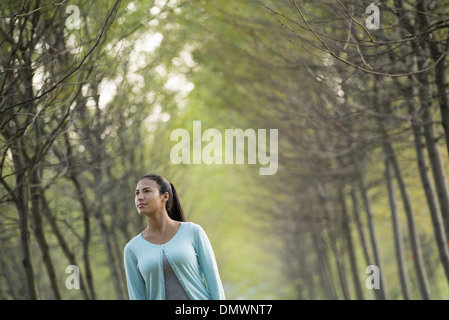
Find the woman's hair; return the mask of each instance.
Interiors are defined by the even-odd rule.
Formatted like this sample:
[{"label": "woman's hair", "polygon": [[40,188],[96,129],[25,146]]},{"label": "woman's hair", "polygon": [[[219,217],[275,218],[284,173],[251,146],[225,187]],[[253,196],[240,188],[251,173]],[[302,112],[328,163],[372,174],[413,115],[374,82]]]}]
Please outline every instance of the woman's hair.
[{"label": "woman's hair", "polygon": [[172,184],[164,177],[160,175],[154,174],[148,174],[140,177],[139,181],[143,179],[149,179],[154,181],[158,184],[159,188],[159,192],[161,195],[168,191],[170,197],[166,203],[166,210],[170,218],[174,220],[179,221],[186,222],[184,215],[179,199],[178,195],[175,188],[173,184]]}]

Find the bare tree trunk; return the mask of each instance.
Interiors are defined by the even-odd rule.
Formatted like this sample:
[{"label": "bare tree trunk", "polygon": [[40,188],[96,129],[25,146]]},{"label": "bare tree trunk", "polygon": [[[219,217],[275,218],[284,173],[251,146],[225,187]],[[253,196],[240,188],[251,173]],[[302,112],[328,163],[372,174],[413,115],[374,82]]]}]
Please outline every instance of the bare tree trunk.
[{"label": "bare tree trunk", "polygon": [[35,300],[39,299],[39,294],[37,282],[34,270],[34,266],[32,258],[32,252],[30,240],[30,229],[29,216],[30,214],[28,205],[29,197],[29,188],[26,180],[25,169],[26,166],[22,149],[22,139],[16,139],[16,146],[11,148],[15,171],[16,181],[16,187],[13,196],[19,215],[19,220],[20,238],[23,257],[23,266],[25,271],[28,288],[28,298]]},{"label": "bare tree trunk", "polygon": [[89,289],[89,293],[90,299],[95,300],[96,296],[90,260],[89,253],[90,242],[91,234],[90,217],[88,205],[86,196],[84,190],[79,182],[78,173],[74,164],[73,163],[73,154],[72,149],[67,133],[65,133],[64,136],[66,145],[68,166],[70,171],[69,172],[68,177],[74,185],[81,207],[83,215],[84,234],[82,241],[83,253],[84,271],[86,275],[86,281]]},{"label": "bare tree trunk", "polygon": [[316,286],[314,279],[314,271],[316,270],[311,270],[311,266],[315,266],[320,262],[310,261],[311,254],[305,250],[304,244],[309,233],[300,227],[301,228],[297,233],[297,242],[295,246],[298,255],[299,265],[299,271],[296,271],[302,281],[296,287],[296,291],[298,294],[298,299],[317,299]]},{"label": "bare tree trunk", "polygon": [[[430,53],[430,56],[436,64],[435,67],[435,83],[437,87],[437,91],[438,101],[440,108],[442,123],[446,145],[446,148],[449,156],[449,106],[446,77],[447,71],[446,59],[442,55],[447,55],[447,52],[443,52],[439,50],[438,45],[433,39],[434,38],[431,33],[428,41],[427,42]],[[427,5],[429,1],[423,0],[416,0],[416,14],[418,23],[420,26],[420,30],[425,30],[430,28],[431,26],[428,19]]]},{"label": "bare tree trunk", "polygon": [[[123,290],[121,286],[120,276],[118,270],[117,263],[118,259],[115,255],[111,239],[110,231],[106,223],[102,208],[103,206],[103,193],[101,190],[103,189],[102,178],[101,179],[102,174],[100,169],[93,168],[94,172],[94,177],[96,184],[96,186],[99,190],[96,191],[96,201],[97,207],[95,211],[95,217],[99,224],[100,228],[107,254],[109,268],[111,273],[111,279],[114,286],[115,292],[117,299],[124,299],[124,294]],[[97,166],[101,167],[101,160],[97,160]]]},{"label": "bare tree trunk", "polygon": [[358,178],[359,178],[359,184],[360,190],[365,208],[367,215],[367,219],[370,232],[371,245],[372,245],[374,256],[375,261],[374,262],[380,270],[380,288],[375,290],[376,296],[381,300],[389,300],[389,296],[385,276],[385,272],[381,258],[376,234],[374,221],[374,217],[369,199],[362,174],[361,172]]},{"label": "bare tree trunk", "polygon": [[449,238],[449,197],[447,180],[441,156],[436,139],[435,129],[433,124],[432,113],[430,106],[424,110],[424,134],[430,162],[439,202],[447,239]]},{"label": "bare tree trunk", "polygon": [[[62,250],[67,258],[70,264],[78,266],[78,262],[74,253],[70,250],[68,245],[64,238],[64,237],[57,224],[55,218],[52,214],[41,185],[41,191],[40,189],[41,194],[40,198],[42,207],[42,211],[45,217],[49,223],[54,235],[55,235],[59,245]],[[88,287],[85,278],[82,273],[80,276],[80,290],[83,296],[86,300],[90,299],[88,291]]]},{"label": "bare tree trunk", "polygon": [[351,191],[352,209],[355,221],[357,226],[357,230],[359,234],[360,240],[364,254],[365,262],[367,266],[371,264],[371,260],[369,252],[364,229],[365,229],[362,223],[359,211],[359,206],[356,191],[356,187],[354,181],[351,186]]},{"label": "bare tree trunk", "polygon": [[[443,162],[439,148],[438,141],[436,137],[433,115],[433,109],[431,103],[427,75],[423,73],[421,73],[416,76],[419,82],[419,97],[423,114],[423,121],[424,135],[430,163],[433,175],[436,190],[440,206],[441,214],[443,219],[446,235],[446,239],[449,239],[449,189]],[[421,53],[417,55],[417,67],[420,68],[426,63],[426,57]]]},{"label": "bare tree trunk", "polygon": [[318,197],[322,205],[323,215],[323,219],[325,222],[324,228],[327,232],[328,238],[329,236],[330,247],[334,256],[336,265],[336,269],[339,279],[340,283],[340,287],[342,291],[343,295],[346,300],[350,300],[350,297],[344,264],[343,255],[340,251],[338,247],[338,238],[335,234],[335,228],[340,226],[340,223],[335,222],[339,219],[331,213],[328,202],[326,198],[327,192],[323,183],[318,183],[317,187],[317,191]]},{"label": "bare tree trunk", "polygon": [[[418,83],[418,90],[420,103],[423,114],[422,118],[423,122],[424,134],[436,190],[438,197],[446,235],[446,239],[449,239],[449,194],[447,181],[435,132],[430,91],[427,72],[420,72],[415,75]],[[417,70],[422,70],[426,67],[427,61],[425,50],[428,44],[434,60],[439,58],[440,54],[436,45],[431,43],[433,41],[423,42],[418,42],[415,40],[411,42],[415,60],[409,64],[412,68],[414,63]],[[436,79],[438,88],[440,107],[445,123],[445,135],[447,138],[447,126],[448,120],[447,98],[445,95],[445,82],[444,74],[441,74],[445,69],[443,58],[436,69],[441,68],[441,71],[436,70]],[[395,0],[396,13],[398,16],[400,25],[402,26],[402,34],[404,35],[405,31],[411,34],[416,34],[415,27],[406,13],[402,0]],[[421,0],[416,2],[417,10],[417,25],[420,29],[419,33],[429,27],[427,17],[425,0]],[[449,140],[446,139],[446,145]]]},{"label": "bare tree trunk", "polygon": [[402,177],[398,163],[393,149],[391,145],[387,143],[386,145],[395,174],[399,187],[403,201],[404,207],[406,214],[410,240],[414,257],[413,259],[418,278],[419,287],[422,297],[427,300],[431,299],[426,272],[425,272],[423,260],[421,252],[421,246],[419,241],[419,237],[416,230],[416,224],[414,220],[414,214],[412,210],[410,199],[404,182]]},{"label": "bare tree trunk", "polygon": [[30,187],[31,193],[32,213],[33,227],[36,239],[41,250],[43,262],[46,268],[48,275],[51,287],[54,295],[57,300],[61,300],[62,298],[61,292],[59,287],[55,269],[52,261],[48,244],[44,233],[42,219],[41,214],[40,187],[41,185],[39,177],[38,168],[38,164],[34,169],[31,174],[31,181]]},{"label": "bare tree trunk", "polygon": [[96,216],[99,223],[101,232],[103,235],[103,240],[105,245],[109,264],[109,268],[111,272],[111,279],[115,289],[115,293],[117,298],[123,300],[124,298],[124,293],[121,286],[120,278],[121,278],[118,272],[117,263],[117,259],[114,253],[113,246],[111,240],[110,232],[107,226],[103,217],[101,216]]},{"label": "bare tree trunk", "polygon": [[362,300],[364,299],[363,288],[362,290],[361,282],[359,276],[359,272],[357,264],[357,260],[351,231],[350,222],[343,190],[344,189],[340,188],[338,194],[340,202],[342,214],[343,229],[343,233],[346,238],[346,245],[348,249],[352,275],[357,299]]},{"label": "bare tree trunk", "polygon": [[326,290],[324,293],[328,298],[327,299],[333,300],[337,300],[338,296],[335,285],[330,268],[328,257],[325,246],[322,238],[319,234],[316,226],[312,225],[312,235],[314,243],[316,244],[315,247],[319,263],[318,264],[320,270],[319,274],[322,283]]},{"label": "bare tree trunk", "polygon": [[432,221],[433,228],[439,254],[440,259],[448,282],[449,284],[449,249],[447,245],[447,239],[442,218],[438,209],[437,201],[435,198],[433,189],[431,183],[431,179],[429,175],[423,148],[422,143],[422,135],[421,124],[417,121],[415,116],[413,115],[411,120],[415,143],[415,148],[418,161],[418,166],[421,179],[426,196],[427,201]]},{"label": "bare tree trunk", "polygon": [[[428,172],[427,162],[423,146],[422,137],[422,130],[423,124],[427,122],[428,126],[433,126],[430,108],[431,108],[430,102],[429,87],[427,81],[427,75],[423,74],[417,75],[420,101],[425,114],[423,119],[416,109],[413,98],[416,94],[413,78],[409,78],[408,85],[403,86],[396,80],[397,87],[403,92],[410,117],[419,172],[430,214],[440,259],[448,282],[449,282],[449,252],[448,248],[449,222],[447,216],[440,212],[432,185],[431,179]],[[445,72],[446,65],[444,58],[435,66],[436,81],[438,89],[438,95],[445,133],[446,139],[446,146],[448,146],[449,141],[447,137],[449,130],[447,125],[448,115],[444,113],[447,111],[447,97],[445,93],[445,79],[442,77]],[[426,142],[430,142],[431,146],[426,143],[427,149],[430,150],[429,155],[437,159],[433,162],[438,169],[441,162],[438,147],[435,148],[434,128],[427,127]],[[417,44],[413,43],[417,60],[408,59],[406,63],[409,69],[413,69],[416,63],[416,68],[423,67],[426,59],[423,55],[423,48],[417,48]],[[424,1],[417,1],[417,19],[422,29],[429,26],[426,13],[426,6]],[[413,27],[409,20],[404,15],[404,9],[401,1],[396,0],[396,6],[401,9],[398,14],[404,30],[413,31]],[[438,46],[431,41],[428,44],[432,57],[435,62],[439,59]],[[432,164],[432,173],[438,175],[440,170],[435,170]],[[445,184],[444,169],[442,171],[442,178],[443,184]],[[437,191],[441,182],[435,181]],[[442,209],[445,207],[445,201],[441,199]],[[443,186],[443,195],[444,191],[445,186]]]},{"label": "bare tree trunk", "polygon": [[80,184],[76,175],[71,173],[70,178],[74,185],[77,192],[80,203],[82,208],[83,216],[84,232],[82,245],[83,247],[83,255],[84,267],[86,276],[86,280],[88,285],[91,299],[94,300],[96,299],[95,287],[94,286],[93,277],[90,260],[89,253],[91,235],[90,220],[89,210],[86,201],[86,196],[83,189]]},{"label": "bare tree trunk", "polygon": [[339,279],[340,283],[340,287],[342,291],[344,299],[349,300],[351,299],[350,295],[349,288],[346,276],[345,267],[343,256],[343,253],[339,250],[338,245],[338,239],[335,235],[335,231],[333,230],[333,226],[328,225],[326,229],[328,233],[330,240],[331,251],[332,250],[336,265],[336,269]]},{"label": "bare tree trunk", "polygon": [[384,144],[384,151],[385,173],[391,212],[394,238],[395,242],[396,256],[398,265],[398,269],[401,286],[402,291],[404,299],[408,300],[412,299],[411,298],[409,283],[409,279],[404,254],[402,235],[399,216],[398,215],[395,188],[394,190],[393,180],[391,172],[390,155],[387,149]]}]

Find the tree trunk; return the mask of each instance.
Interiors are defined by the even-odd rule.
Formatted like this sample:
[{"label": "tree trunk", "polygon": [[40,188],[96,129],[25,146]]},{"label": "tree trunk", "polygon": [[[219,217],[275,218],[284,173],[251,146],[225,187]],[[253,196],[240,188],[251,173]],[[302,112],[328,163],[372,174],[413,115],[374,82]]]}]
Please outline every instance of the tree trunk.
[{"label": "tree trunk", "polygon": [[[422,138],[423,134],[421,129],[425,120],[416,109],[413,97],[417,96],[414,79],[409,77],[408,85],[402,86],[400,82],[395,81],[398,87],[402,92],[405,99],[410,117],[411,124],[414,140],[415,150],[420,178],[425,194],[431,218],[440,259],[448,282],[449,282],[449,254],[448,243],[449,225],[447,215],[442,220],[442,215],[439,209],[428,170],[427,162],[423,146]],[[430,97],[428,90],[427,75],[423,74],[417,75],[421,106],[424,110],[428,126],[433,126],[431,114],[429,114],[431,106],[429,105]],[[448,117],[444,115],[445,109],[447,112],[447,98],[445,94],[445,80],[441,78],[446,66],[443,58],[435,68],[437,86],[441,112],[444,119]],[[437,158],[433,163],[439,168],[441,162],[438,148],[435,149],[434,128],[427,128],[426,142],[430,142],[431,146],[426,143],[430,155]],[[413,43],[416,54],[417,60],[408,59],[406,63],[409,69],[420,68],[426,63],[422,48],[418,48],[416,43]],[[424,1],[418,1],[417,6],[417,17],[421,28],[428,25]],[[412,30],[413,28],[409,21],[400,12],[399,16],[405,29]],[[436,44],[428,43],[434,61],[438,60]],[[446,142],[446,146],[448,146],[448,127],[442,123],[445,130]],[[403,10],[402,2],[398,1],[396,5]],[[432,165],[432,173],[438,175],[439,170],[435,170]],[[437,189],[441,182],[434,181]],[[442,173],[443,185],[445,180],[443,168]],[[443,199],[440,203],[445,208],[445,202]]]},{"label": "tree trunk", "polygon": [[353,241],[351,231],[350,223],[345,199],[343,189],[339,189],[339,193],[338,195],[340,202],[342,214],[343,230],[344,235],[346,238],[346,245],[348,249],[352,275],[357,299],[362,300],[364,299],[363,288],[362,290],[361,282],[359,276],[359,272],[355,250]]},{"label": "tree trunk", "polygon": [[322,205],[323,215],[323,219],[325,223],[324,229],[326,230],[329,238],[330,246],[334,256],[336,265],[337,272],[340,282],[340,287],[342,291],[343,295],[346,300],[350,300],[350,295],[347,282],[345,269],[343,255],[340,251],[338,247],[338,238],[335,234],[335,228],[340,226],[340,223],[335,222],[339,219],[333,215],[329,207],[328,202],[325,196],[327,191],[323,183],[319,183],[317,186],[317,190],[318,198]]},{"label": "tree trunk", "polygon": [[82,247],[83,245],[83,256],[84,266],[86,277],[86,281],[88,285],[89,289],[90,297],[92,300],[96,300],[96,295],[95,290],[89,254],[90,240],[91,234],[90,229],[90,225],[89,210],[86,201],[86,196],[83,189],[82,189],[77,177],[76,174],[71,174],[70,178],[74,185],[77,192],[78,196],[81,206],[83,214],[84,233],[83,238]]},{"label": "tree trunk", "polygon": [[383,268],[383,264],[381,259],[380,254],[375,228],[374,217],[369,199],[362,174],[361,172],[358,178],[359,178],[359,185],[365,209],[367,214],[367,218],[370,234],[371,243],[373,250],[375,262],[373,263],[379,268],[380,272],[380,288],[375,290],[376,296],[381,300],[389,300],[389,296],[385,276],[385,271]]},{"label": "tree trunk", "polygon": [[38,170],[39,165],[36,165],[34,169],[31,174],[31,181],[30,188],[31,192],[32,214],[33,227],[36,239],[41,250],[42,254],[42,258],[47,271],[50,283],[55,299],[59,300],[63,299],[62,298],[61,292],[59,287],[55,269],[52,261],[48,244],[44,233],[41,212],[40,189],[41,184],[38,175],[39,175]]},{"label": "tree trunk", "polygon": [[[437,87],[437,95],[440,108],[442,123],[446,145],[446,148],[449,156],[449,106],[446,77],[447,71],[446,59],[441,55],[447,55],[447,52],[443,52],[439,50],[438,45],[434,40],[433,34],[429,34],[429,39],[426,43],[428,46],[431,58],[436,64],[434,68],[435,70],[435,83]],[[417,20],[421,30],[426,30],[431,27],[428,19],[427,6],[427,1],[423,0],[416,1],[417,16]]]},{"label": "tree trunk", "polygon": [[[121,285],[120,278],[117,266],[117,258],[114,252],[109,229],[106,223],[103,210],[103,191],[102,174],[101,169],[94,167],[92,169],[94,177],[95,185],[96,202],[95,217],[99,225],[103,240],[106,250],[109,268],[111,273],[111,277],[117,299],[124,299],[124,294]],[[100,167],[102,162],[101,157],[97,153],[97,157],[94,157],[97,166]],[[102,147],[97,146],[98,149]]]},{"label": "tree trunk", "polygon": [[[433,110],[430,98],[430,90],[429,88],[427,74],[423,73],[415,75],[419,82],[419,96],[421,107],[423,111],[423,123],[424,135],[430,163],[434,179],[435,186],[440,206],[441,214],[443,218],[446,236],[446,239],[449,239],[449,193],[448,184],[442,158],[439,148],[438,141],[436,137],[433,115]],[[426,62],[426,58],[420,50],[417,56],[417,68],[423,68]]]},{"label": "tree trunk", "polygon": [[84,190],[81,186],[78,178],[76,168],[74,164],[72,159],[73,155],[72,148],[67,133],[65,133],[64,137],[66,145],[67,157],[69,172],[68,177],[74,185],[81,207],[83,215],[84,234],[82,242],[83,252],[84,271],[86,275],[86,280],[88,287],[90,299],[95,300],[96,296],[91,267],[89,255],[90,239],[91,235],[90,226],[90,218],[89,209],[87,203],[87,199]]},{"label": "tree trunk", "polygon": [[295,245],[295,252],[298,256],[299,268],[296,272],[301,280],[296,287],[296,291],[298,295],[298,299],[303,299],[314,300],[318,298],[316,291],[316,284],[314,280],[314,275],[315,269],[310,268],[319,264],[319,261],[310,261],[311,255],[305,249],[304,243],[308,242],[306,238],[310,233],[303,229],[299,229],[297,233],[297,242]]},{"label": "tree trunk", "polygon": [[349,300],[351,299],[350,295],[349,288],[346,276],[344,260],[343,257],[343,253],[339,250],[338,245],[338,237],[335,236],[335,232],[332,225],[328,225],[326,228],[329,236],[331,249],[335,258],[336,268],[340,283],[340,287],[342,291],[344,299]]},{"label": "tree trunk", "polygon": [[398,265],[398,269],[401,286],[402,291],[404,299],[408,300],[412,299],[411,298],[409,283],[409,279],[404,254],[402,233],[400,224],[400,220],[398,214],[395,190],[391,173],[391,165],[390,160],[391,156],[388,151],[384,144],[384,151],[385,173],[391,212],[392,217],[393,231],[395,243],[396,255]]},{"label": "tree trunk", "polygon": [[440,259],[448,282],[449,284],[449,249],[447,245],[447,239],[442,218],[438,209],[437,203],[431,183],[431,179],[429,175],[425,156],[422,144],[422,135],[421,124],[417,122],[416,118],[413,114],[412,119],[412,127],[414,136],[416,153],[417,155],[419,172],[425,193],[431,217],[435,237]]},{"label": "tree trunk", "polygon": [[[99,105],[99,94],[94,96],[95,106],[95,111],[94,120],[92,124],[92,129],[87,127],[83,128],[85,136],[86,148],[92,156],[92,161],[96,164],[90,170],[94,179],[94,185],[93,185],[95,197],[94,216],[99,225],[107,255],[109,270],[110,268],[112,282],[117,299],[124,299],[124,294],[119,275],[119,269],[117,266],[118,260],[114,253],[113,246],[111,239],[110,232],[104,216],[104,199],[103,166],[105,162],[106,153],[101,136],[104,132],[106,126]],[[90,117],[88,109],[84,105],[81,111],[80,117],[84,121]],[[92,83],[92,90],[98,93],[98,83]]]},{"label": "tree trunk", "polygon": [[32,252],[30,240],[30,230],[28,200],[29,202],[29,188],[26,180],[25,169],[26,165],[24,159],[22,147],[22,139],[16,139],[16,145],[11,148],[15,171],[16,181],[16,188],[13,196],[19,215],[19,223],[21,247],[23,256],[23,266],[25,271],[28,289],[28,298],[35,300],[39,299],[39,292],[32,259]]},{"label": "tree trunk", "polygon": [[424,267],[423,258],[422,258],[420,241],[419,240],[419,236],[416,229],[416,224],[414,220],[414,214],[411,205],[410,199],[404,182],[400,170],[394,151],[391,145],[388,142],[386,145],[395,174],[399,187],[403,201],[404,207],[406,213],[409,236],[411,243],[413,254],[413,259],[418,278],[419,287],[421,292],[422,298],[427,300],[431,299],[427,276]]},{"label": "tree trunk", "polygon": [[[45,194],[41,185],[41,191],[40,189],[41,194],[40,198],[42,207],[42,211],[45,217],[49,223],[54,235],[55,235],[59,245],[62,250],[67,258],[70,264],[78,266],[79,265],[75,255],[70,249],[67,243],[64,238],[62,233],[57,225],[55,217],[52,214],[50,208],[46,199]],[[84,276],[80,274],[80,290],[85,300],[90,300],[89,294],[87,290],[88,286]]]},{"label": "tree trunk", "polygon": [[317,227],[312,226],[312,234],[313,240],[315,244],[315,251],[317,254],[318,262],[319,260],[318,266],[320,270],[319,275],[322,283],[326,290],[324,293],[327,299],[333,300],[337,300],[338,296],[336,288],[330,267],[328,259],[328,255],[326,251],[326,247],[323,243],[323,238],[318,233]]},{"label": "tree trunk", "polygon": [[447,240],[449,237],[449,197],[447,180],[441,156],[436,138],[435,129],[433,123],[432,111],[430,110],[430,106],[425,108],[424,115],[424,134],[428,153],[435,184],[436,190],[438,197]]},{"label": "tree trunk", "polygon": [[365,234],[365,229],[362,223],[359,211],[359,206],[356,191],[356,187],[353,181],[351,188],[351,194],[352,206],[354,218],[356,222],[357,227],[357,231],[358,231],[364,255],[366,266],[370,265],[371,263],[371,259],[370,254],[368,250],[368,247]]}]

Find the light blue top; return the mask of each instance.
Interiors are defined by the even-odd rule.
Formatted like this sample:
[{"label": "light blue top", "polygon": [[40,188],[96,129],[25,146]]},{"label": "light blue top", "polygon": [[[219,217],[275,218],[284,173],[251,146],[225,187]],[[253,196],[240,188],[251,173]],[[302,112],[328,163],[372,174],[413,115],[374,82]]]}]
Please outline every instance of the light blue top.
[{"label": "light blue top", "polygon": [[149,242],[140,234],[131,239],[124,248],[124,258],[129,298],[133,300],[165,300],[165,289],[163,267],[163,257],[162,252],[164,252],[175,274],[191,300],[224,300],[225,296],[212,247],[207,236],[202,227],[192,222],[181,222],[179,229],[172,239],[160,246]]}]

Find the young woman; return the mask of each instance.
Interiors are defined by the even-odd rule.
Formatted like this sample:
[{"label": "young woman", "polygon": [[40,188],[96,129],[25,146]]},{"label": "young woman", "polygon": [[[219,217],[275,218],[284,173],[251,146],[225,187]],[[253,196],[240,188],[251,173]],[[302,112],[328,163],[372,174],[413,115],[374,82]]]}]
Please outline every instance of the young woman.
[{"label": "young woman", "polygon": [[140,178],[136,187],[135,204],[139,214],[146,216],[148,225],[143,231],[128,242],[124,249],[124,258],[129,298],[133,300],[223,300],[225,296],[212,247],[204,230],[197,224],[190,222],[186,222],[177,193],[173,185],[160,175],[150,174]]}]

